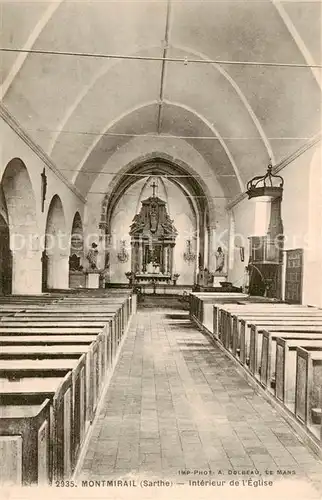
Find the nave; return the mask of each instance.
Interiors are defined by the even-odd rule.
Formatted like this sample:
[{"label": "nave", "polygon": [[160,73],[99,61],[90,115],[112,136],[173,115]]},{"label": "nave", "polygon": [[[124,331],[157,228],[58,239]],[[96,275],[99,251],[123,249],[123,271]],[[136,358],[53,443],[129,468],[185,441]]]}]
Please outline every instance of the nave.
[{"label": "nave", "polygon": [[[179,486],[194,480],[225,480],[238,479],[250,476],[255,480],[272,480],[275,488],[280,488],[290,480],[296,498],[319,498],[322,490],[322,465],[320,460],[297,436],[280,412],[265,399],[256,385],[246,381],[241,371],[219,346],[214,344],[191,323],[187,311],[168,309],[141,309],[133,319],[109,388],[95,420],[82,465],[77,472],[76,481],[98,481],[120,479],[146,478],[150,480],[170,480]],[[214,473],[210,476],[202,474],[210,470]],[[181,471],[191,471],[188,475],[180,475]],[[253,470],[259,470],[259,475],[252,475]],[[267,475],[267,471],[272,471],[272,475]]]}]

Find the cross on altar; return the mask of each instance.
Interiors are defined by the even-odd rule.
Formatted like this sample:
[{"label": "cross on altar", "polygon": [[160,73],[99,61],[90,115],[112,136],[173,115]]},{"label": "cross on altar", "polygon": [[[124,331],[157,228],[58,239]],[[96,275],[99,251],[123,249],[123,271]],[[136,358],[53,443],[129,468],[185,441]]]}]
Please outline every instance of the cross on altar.
[{"label": "cross on altar", "polygon": [[151,185],[151,186],[153,190],[153,197],[155,197],[155,191],[157,187],[157,185],[154,181]]}]

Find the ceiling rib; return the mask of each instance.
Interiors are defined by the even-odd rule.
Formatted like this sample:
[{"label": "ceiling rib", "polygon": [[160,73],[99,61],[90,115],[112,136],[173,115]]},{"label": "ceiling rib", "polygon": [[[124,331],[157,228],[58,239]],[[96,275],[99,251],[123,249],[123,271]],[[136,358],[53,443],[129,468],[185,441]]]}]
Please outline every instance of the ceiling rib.
[{"label": "ceiling rib", "polygon": [[274,5],[283,21],[286,27],[293,38],[304,59],[307,64],[311,69],[312,73],[321,90],[322,88],[322,84],[321,71],[318,70],[321,69],[321,65],[316,66],[313,58],[302,38],[296,28],[280,1],[272,0],[273,5]]},{"label": "ceiling rib", "polygon": [[32,53],[32,48],[40,35],[56,11],[64,0],[57,0],[50,4],[44,14],[40,19],[34,28],[24,46],[21,50],[12,49],[11,52],[17,52],[19,55],[14,63],[10,72],[3,83],[0,87],[0,95],[2,100],[9,89],[13,81],[19,72],[29,54]]},{"label": "ceiling rib", "polygon": [[165,75],[165,69],[169,39],[170,12],[171,8],[171,0],[168,0],[167,4],[166,21],[165,28],[164,45],[161,70],[160,82],[159,103],[158,108],[157,129],[157,133],[160,134],[162,129],[162,111],[164,91]]}]

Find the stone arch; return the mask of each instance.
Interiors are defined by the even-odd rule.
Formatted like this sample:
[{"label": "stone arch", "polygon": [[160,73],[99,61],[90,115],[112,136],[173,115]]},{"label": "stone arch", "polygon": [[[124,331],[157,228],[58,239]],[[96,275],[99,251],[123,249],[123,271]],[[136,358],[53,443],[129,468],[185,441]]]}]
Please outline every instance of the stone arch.
[{"label": "stone arch", "polygon": [[[215,208],[212,196],[207,185],[195,171],[186,163],[165,153],[157,152],[152,152],[133,160],[121,169],[111,182],[108,190],[102,202],[101,219],[102,226],[109,226],[111,215],[117,202],[125,191],[135,180],[135,175],[131,176],[130,174],[134,174],[143,173],[147,175],[159,175],[178,176],[176,182],[180,185],[185,186],[192,196],[196,196],[199,207],[207,215],[209,224],[215,224]],[[170,179],[175,182],[175,177]]]},{"label": "stone arch", "polygon": [[37,211],[36,198],[29,174],[26,166],[20,158],[14,158],[7,164],[2,178],[1,185],[4,199],[6,206],[10,236],[10,247],[12,255],[12,294],[36,294],[41,292],[41,257],[39,241],[39,234],[37,220]]},{"label": "stone arch", "polygon": [[[215,229],[215,209],[213,199],[208,187],[200,176],[188,165],[184,162],[164,153],[154,152],[143,156],[131,162],[121,169],[118,175],[114,177],[104,198],[102,204],[100,228],[104,234],[105,238],[109,240],[111,228],[111,219],[118,202],[131,185],[136,182],[138,174],[146,176],[164,176],[180,188],[188,200],[190,205],[193,199],[193,211],[195,211],[198,222],[197,236],[197,245],[199,258],[198,261],[200,267],[209,267],[209,257],[207,249],[207,236],[210,228]],[[106,255],[105,263],[108,263],[108,255]]]},{"label": "stone arch", "polygon": [[56,289],[64,289],[68,288],[68,278],[69,274],[68,265],[70,242],[67,236],[66,221],[63,205],[60,198],[57,194],[53,196],[48,209],[45,236],[45,242],[43,256],[43,275],[42,280],[43,290]]}]

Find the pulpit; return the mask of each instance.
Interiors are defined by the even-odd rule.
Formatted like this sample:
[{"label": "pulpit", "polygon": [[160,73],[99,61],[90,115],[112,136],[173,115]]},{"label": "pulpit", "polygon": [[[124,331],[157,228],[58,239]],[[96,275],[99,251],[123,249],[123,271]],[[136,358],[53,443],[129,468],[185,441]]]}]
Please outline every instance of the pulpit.
[{"label": "pulpit", "polygon": [[171,220],[167,212],[166,206],[166,202],[156,196],[153,189],[153,196],[143,200],[140,212],[136,214],[130,227],[131,245],[131,272],[127,273],[127,277],[132,280],[132,283],[164,282],[170,284],[174,284],[175,277],[178,278],[174,271],[174,253],[175,241],[178,233]]}]

